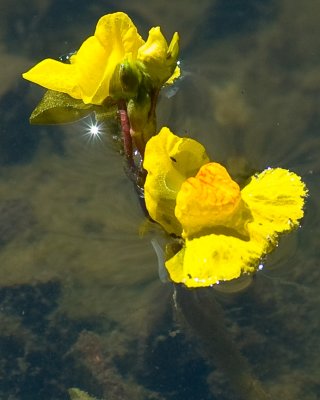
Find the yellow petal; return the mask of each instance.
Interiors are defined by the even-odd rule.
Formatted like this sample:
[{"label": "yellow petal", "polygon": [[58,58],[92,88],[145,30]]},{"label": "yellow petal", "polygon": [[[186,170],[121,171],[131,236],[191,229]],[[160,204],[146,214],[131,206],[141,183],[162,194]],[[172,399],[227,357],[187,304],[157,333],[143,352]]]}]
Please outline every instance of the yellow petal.
[{"label": "yellow petal", "polygon": [[23,78],[46,88],[60,92],[66,93],[73,97],[77,99],[81,99],[81,92],[78,83],[78,78],[76,69],[73,65],[67,64],[62,63],[52,59],[45,59],[23,74]]},{"label": "yellow petal", "polygon": [[[177,32],[174,34],[169,47],[166,40],[161,32],[160,27],[154,27],[149,31],[149,35],[146,43],[139,49],[137,59],[143,63],[146,68],[146,71],[154,82],[161,87],[173,74],[177,65],[177,59],[179,51],[179,37]],[[177,70],[176,74],[178,74]]]},{"label": "yellow petal", "polygon": [[181,70],[179,66],[177,65],[173,73],[169,79],[165,82],[165,85],[172,85],[181,75]]},{"label": "yellow petal", "polygon": [[[120,58],[116,58],[102,46],[99,40],[94,36],[90,36],[82,45],[76,55],[72,56],[72,62],[71,66],[75,68],[76,72],[78,88],[81,94],[81,98],[85,104],[101,104],[109,94],[109,83],[114,70]],[[72,93],[67,93],[73,97],[74,97]]]},{"label": "yellow petal", "polygon": [[116,12],[118,13],[108,14],[100,18],[97,24],[95,32],[95,36],[106,50],[112,49],[124,55],[131,55],[134,60],[137,56],[138,50],[145,42],[138,33],[137,29],[128,15],[122,12]]},{"label": "yellow petal", "polygon": [[154,27],[150,29],[148,38],[145,44],[139,49],[138,54],[138,59],[143,62],[148,63],[161,63],[166,59],[168,49],[168,45],[166,40],[161,32],[160,27]]},{"label": "yellow petal", "polygon": [[206,287],[224,281],[231,280],[237,278],[243,273],[249,273],[254,271],[263,252],[264,248],[254,242],[242,240],[236,237],[216,234],[212,234],[191,240],[187,240],[183,249],[165,263],[167,269],[169,273],[171,280],[177,283],[182,283],[189,287]]},{"label": "yellow petal", "polygon": [[[181,75],[181,70],[178,64],[180,63],[176,60],[178,60],[179,50],[179,36],[177,32],[175,32],[171,41],[170,46],[169,44],[168,54],[170,54],[170,58],[172,66],[173,71],[171,76],[169,77],[165,83],[165,85],[169,85],[173,84],[175,80],[179,78]],[[173,66],[175,66],[174,70]]]},{"label": "yellow petal", "polygon": [[228,226],[232,215],[237,211],[241,198],[239,185],[232,180],[226,169],[220,164],[211,162],[202,166],[195,177],[191,177],[184,181],[177,196],[176,202],[175,215],[182,225],[184,232],[184,236],[189,237],[205,228],[221,225]]},{"label": "yellow petal", "polygon": [[169,55],[171,59],[177,60],[179,52],[179,34],[176,32],[175,32],[170,43],[168,50],[168,55]]},{"label": "yellow petal", "polygon": [[209,161],[208,157],[203,146],[198,142],[189,138],[181,138],[173,134],[168,128],[164,127],[159,133],[148,141],[145,149],[144,166],[148,173],[144,187],[145,191],[145,200],[147,209],[152,219],[160,224],[170,233],[181,234],[182,229],[180,224],[176,218],[174,212],[177,194],[184,180],[191,176],[195,175],[201,166]]},{"label": "yellow petal", "polygon": [[300,220],[303,216],[304,199],[307,194],[307,189],[299,176],[285,169],[278,168],[274,169],[270,168],[252,178],[250,182],[241,192],[242,198],[249,208],[253,218],[253,222],[257,227],[263,227],[265,233],[269,238],[278,233],[289,231],[298,226]]}]

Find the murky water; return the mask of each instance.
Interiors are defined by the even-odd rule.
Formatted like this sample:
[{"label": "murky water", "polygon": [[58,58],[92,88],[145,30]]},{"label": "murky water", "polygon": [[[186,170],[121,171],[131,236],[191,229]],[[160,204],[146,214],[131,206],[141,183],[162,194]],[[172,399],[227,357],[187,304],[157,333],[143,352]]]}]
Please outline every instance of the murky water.
[{"label": "murky water", "polygon": [[[0,398],[12,400],[69,400],[68,388],[76,387],[99,399],[229,400],[245,398],[245,380],[251,378],[276,400],[314,400],[320,397],[319,325],[320,292],[319,254],[320,96],[320,42],[319,5],[315,0],[297,1],[246,0],[231,2],[221,0],[177,1],[104,1],[2,0],[0,7],[1,111],[0,146]],[[197,292],[178,289],[173,301],[174,287],[159,280],[157,258],[150,240],[161,235],[154,226],[143,238],[138,232],[145,229],[145,218],[134,189],[123,170],[123,163],[107,126],[100,141],[87,141],[85,121],[59,126],[29,126],[28,117],[42,95],[42,90],[22,80],[20,74],[45,57],[56,58],[75,49],[93,32],[96,22],[101,15],[119,10],[128,12],[144,36],[150,27],[160,25],[168,38],[177,30],[181,38],[181,59],[184,75],[175,94],[161,97],[158,114],[158,126],[167,125],[176,133],[196,138],[206,145],[211,158],[224,163],[239,180],[270,166],[285,167],[301,175],[309,188],[306,215],[299,230],[283,238],[275,252],[269,256],[250,286],[237,294],[205,289]],[[236,372],[237,368],[245,371],[241,380]],[[238,355],[229,360],[230,352]]]}]

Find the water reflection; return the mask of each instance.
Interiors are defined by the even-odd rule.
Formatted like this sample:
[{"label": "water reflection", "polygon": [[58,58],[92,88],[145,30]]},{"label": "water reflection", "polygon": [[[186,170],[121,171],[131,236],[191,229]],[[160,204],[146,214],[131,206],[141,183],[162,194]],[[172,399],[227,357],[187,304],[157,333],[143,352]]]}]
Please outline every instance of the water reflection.
[{"label": "water reflection", "polygon": [[[1,2],[0,53],[2,68],[1,102],[2,120],[0,143],[0,219],[0,316],[3,328],[0,337],[3,374],[0,398],[16,399],[68,399],[67,388],[76,386],[96,396],[111,399],[236,399],[226,368],[223,374],[215,355],[207,351],[206,341],[183,324],[174,310],[173,287],[159,281],[157,259],[150,242],[158,234],[152,233],[140,238],[138,232],[145,219],[135,192],[123,171],[122,161],[108,132],[101,137],[102,141],[87,142],[83,136],[82,123],[57,127],[30,127],[27,120],[42,91],[20,80],[20,73],[42,58],[49,56],[56,58],[76,48],[92,31],[97,19],[104,13],[118,10],[119,4],[109,1],[102,6],[101,2],[33,0],[25,8],[19,1]],[[318,382],[319,361],[315,351],[319,346],[318,332],[319,294],[318,286],[319,188],[319,30],[317,7],[313,1],[242,1],[243,7],[228,8],[223,1],[202,0],[194,3],[158,1],[147,5],[142,0],[131,2],[124,0],[120,9],[129,13],[145,34],[152,25],[161,25],[168,37],[177,29],[182,37],[182,59],[188,73],[174,96],[162,98],[159,111],[159,126],[167,124],[180,135],[187,134],[203,142],[209,150],[211,158],[226,164],[239,180],[268,166],[286,167],[302,175],[311,191],[302,228],[281,242],[278,250],[265,260],[264,267],[247,289],[237,294],[214,292],[215,300],[224,314],[224,328],[256,376],[272,398],[293,399],[316,399],[320,394]],[[213,303],[208,293],[205,297],[207,323],[201,322],[202,333],[210,334],[209,327],[216,323]],[[191,308],[187,308],[193,322],[197,320]]]}]

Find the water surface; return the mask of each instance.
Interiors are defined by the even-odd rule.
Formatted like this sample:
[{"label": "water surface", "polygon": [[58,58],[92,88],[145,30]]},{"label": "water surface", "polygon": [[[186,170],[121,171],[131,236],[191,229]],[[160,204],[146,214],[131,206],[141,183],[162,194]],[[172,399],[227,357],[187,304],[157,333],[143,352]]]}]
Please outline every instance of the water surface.
[{"label": "water surface", "polygon": [[[316,1],[263,0],[175,2],[167,1],[127,1],[31,0],[27,2],[3,0],[0,7],[1,72],[0,185],[0,398],[14,400],[69,400],[67,389],[74,386],[102,399],[228,400],[242,398],[225,366],[210,343],[219,340],[217,333],[210,330],[218,322],[255,377],[273,399],[314,400],[320,397],[319,333],[319,194],[320,153],[319,80],[320,48],[319,6]],[[42,95],[42,90],[22,80],[20,74],[45,57],[57,58],[78,48],[82,41],[93,32],[96,22],[101,15],[116,11],[126,11],[144,36],[152,26],[160,25],[168,38],[177,30],[181,38],[181,59],[184,75],[174,96],[163,96],[159,105],[158,126],[167,125],[176,133],[196,138],[207,147],[211,158],[225,164],[239,181],[270,166],[287,168],[301,175],[310,190],[302,227],[281,240],[279,248],[265,260],[264,266],[247,289],[236,294],[220,292],[213,289],[186,294],[193,307],[205,303],[203,321],[195,326],[196,316],[183,316],[184,296],[179,305],[173,301],[174,286],[160,282],[156,255],[150,241],[162,235],[154,226],[145,236],[138,235],[146,221],[133,186],[124,173],[123,163],[107,127],[100,141],[89,141],[85,134],[85,122],[59,126],[29,126],[28,117]]]}]

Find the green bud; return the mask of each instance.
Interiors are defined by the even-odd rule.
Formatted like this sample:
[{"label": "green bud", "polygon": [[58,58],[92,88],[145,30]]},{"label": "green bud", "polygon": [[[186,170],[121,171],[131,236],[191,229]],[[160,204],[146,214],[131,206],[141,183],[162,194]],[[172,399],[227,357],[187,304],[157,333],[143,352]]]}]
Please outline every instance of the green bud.
[{"label": "green bud", "polygon": [[143,78],[143,74],[140,67],[139,63],[131,62],[127,60],[117,65],[110,82],[110,93],[112,97],[120,99],[121,98],[128,99],[136,97],[138,93],[141,82]]},{"label": "green bud", "polygon": [[120,64],[119,75],[122,88],[124,92],[132,95],[137,94],[139,85],[141,81],[142,76],[141,72],[138,67],[135,63],[130,63],[127,61],[123,62],[125,63]]}]

